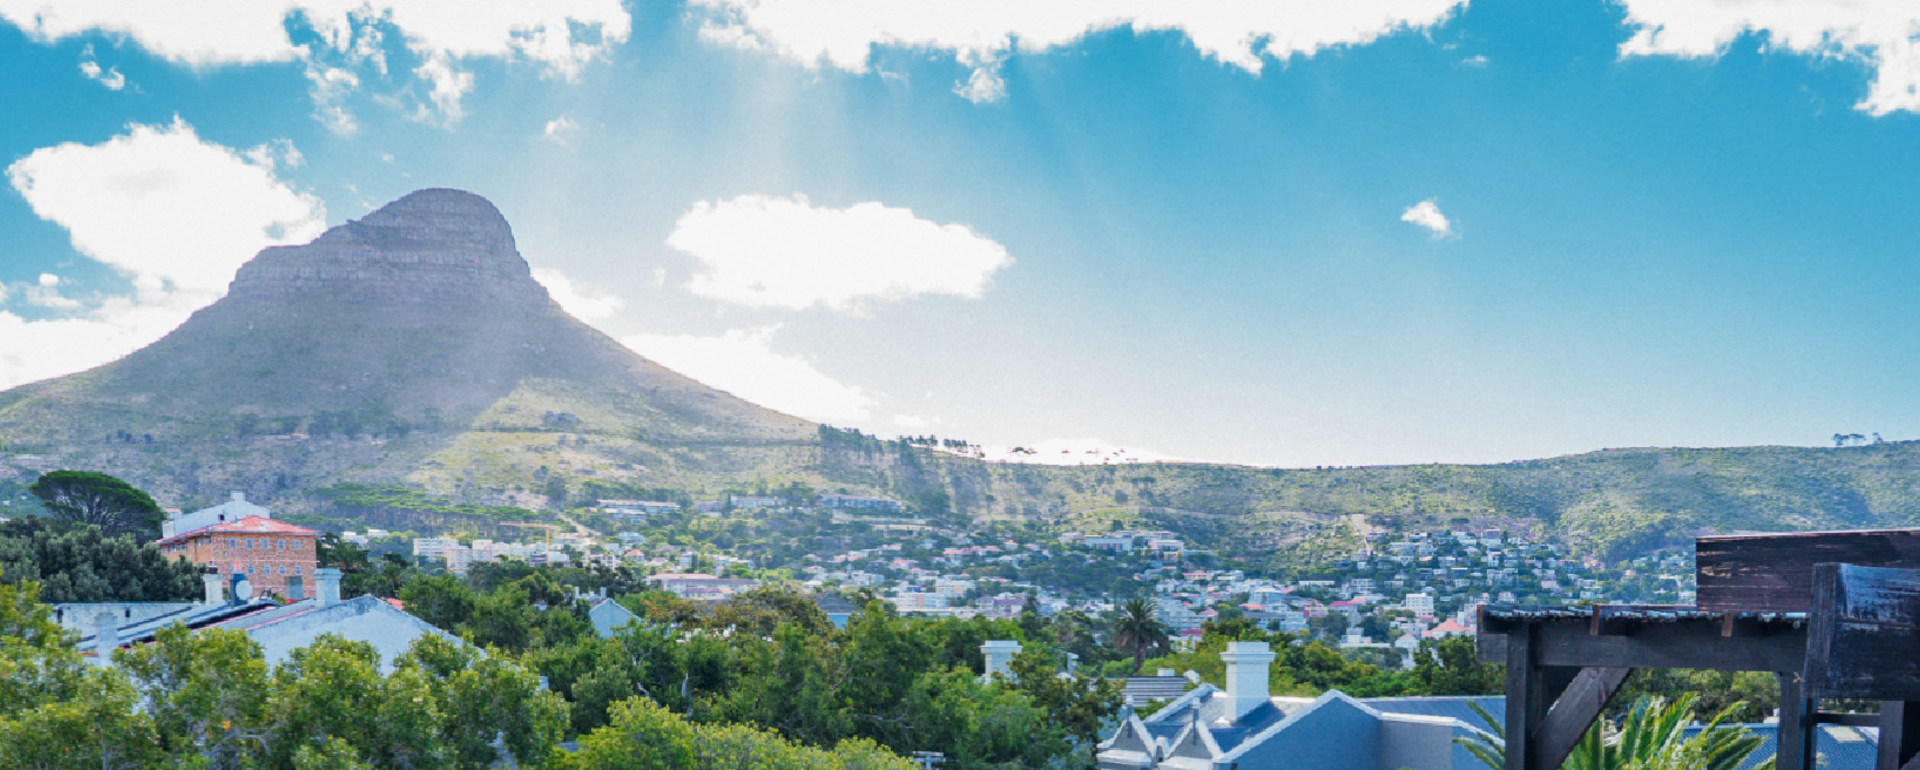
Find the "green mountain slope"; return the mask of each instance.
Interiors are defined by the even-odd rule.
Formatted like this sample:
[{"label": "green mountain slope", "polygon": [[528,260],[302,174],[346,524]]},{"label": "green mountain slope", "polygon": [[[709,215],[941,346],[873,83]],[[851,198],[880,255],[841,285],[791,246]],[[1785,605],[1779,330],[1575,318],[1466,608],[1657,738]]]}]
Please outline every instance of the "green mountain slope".
[{"label": "green mountain slope", "polygon": [[[1898,443],[1846,448],[1633,449],[1491,466],[1417,466],[1332,470],[1277,470],[1215,465],[1038,466],[991,463],[830,429],[754,405],[661,368],[564,313],[531,277],[503,217],[482,198],[456,190],[417,192],[303,246],[267,249],[241,269],[227,296],[157,343],[106,366],[0,393],[0,482],[23,483],[44,468],[99,469],[132,480],[171,505],[191,507],[240,489],[285,513],[424,530],[465,526],[502,506],[544,508],[608,490],[668,490],[695,497],[793,484],[895,496],[934,516],[1035,521],[1062,528],[1103,529],[1115,523],[1176,529],[1220,551],[1250,558],[1286,560],[1378,527],[1496,527],[1524,530],[1614,555],[1708,531],[1920,525],[1920,444]],[[371,506],[339,489],[411,490],[378,498],[439,500],[416,507]]]}]

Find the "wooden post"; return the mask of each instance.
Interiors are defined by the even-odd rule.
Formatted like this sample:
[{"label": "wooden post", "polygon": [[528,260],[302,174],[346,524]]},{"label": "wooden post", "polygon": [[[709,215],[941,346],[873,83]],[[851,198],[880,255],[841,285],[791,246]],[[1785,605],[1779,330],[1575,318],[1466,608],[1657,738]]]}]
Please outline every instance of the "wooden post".
[{"label": "wooden post", "polygon": [[1920,754],[1920,702],[1912,701],[1882,701],[1880,714],[1878,751],[1876,770],[1903,770],[1914,763],[1915,757]]},{"label": "wooden post", "polygon": [[1815,770],[1816,757],[1814,714],[1817,710],[1815,702],[1807,697],[1800,674],[1793,672],[1779,672],[1780,696],[1776,770]]},{"label": "wooden post", "polygon": [[1544,717],[1547,707],[1544,677],[1538,666],[1538,630],[1535,624],[1524,624],[1507,636],[1507,661],[1506,678],[1507,704],[1505,732],[1505,770],[1542,770],[1528,761],[1533,753],[1531,736]]},{"label": "wooden post", "polygon": [[1627,668],[1583,668],[1548,711],[1529,742],[1535,760],[1534,767],[1547,770],[1560,767],[1599,716],[1632,671]]}]

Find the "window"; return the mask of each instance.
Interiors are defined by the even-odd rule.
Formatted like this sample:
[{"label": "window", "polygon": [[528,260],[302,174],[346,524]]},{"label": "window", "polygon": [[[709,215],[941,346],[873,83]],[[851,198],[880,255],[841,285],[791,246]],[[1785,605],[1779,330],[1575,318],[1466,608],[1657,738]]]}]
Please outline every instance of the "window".
[{"label": "window", "polygon": [[245,571],[247,575],[252,575],[255,573],[255,569],[253,565],[246,565]]},{"label": "window", "polygon": [[228,546],[230,549],[237,548],[237,539],[229,538]]},{"label": "window", "polygon": [[276,541],[276,548],[284,550],[286,547],[286,541],[283,539],[279,539],[281,540]]},{"label": "window", "polygon": [[293,569],[293,575],[302,575],[302,568],[299,566],[295,566]]}]

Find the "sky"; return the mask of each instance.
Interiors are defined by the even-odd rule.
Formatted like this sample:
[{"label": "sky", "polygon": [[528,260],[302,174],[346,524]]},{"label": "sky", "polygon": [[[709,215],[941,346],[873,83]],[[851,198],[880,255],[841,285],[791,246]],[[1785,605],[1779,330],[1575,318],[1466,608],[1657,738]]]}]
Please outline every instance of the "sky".
[{"label": "sky", "polygon": [[1823,445],[1837,432],[1920,439],[1920,186],[1920,5],[1907,0],[1106,0],[639,0],[199,0],[191,5],[70,0],[0,0],[0,388],[85,370],[147,345],[220,296],[237,268],[266,245],[303,242],[420,187],[455,187],[487,196],[508,218],[537,279],[572,313],[646,356],[711,385],[798,416],[873,433],[967,439],[1003,457],[1056,461],[1186,459],[1287,467],[1518,460],[1626,446]]}]

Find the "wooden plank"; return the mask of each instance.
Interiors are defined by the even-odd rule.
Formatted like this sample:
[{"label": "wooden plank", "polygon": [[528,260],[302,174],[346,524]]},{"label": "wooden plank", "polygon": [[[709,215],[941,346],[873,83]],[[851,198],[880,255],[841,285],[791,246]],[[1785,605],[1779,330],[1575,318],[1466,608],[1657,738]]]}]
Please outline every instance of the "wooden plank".
[{"label": "wooden plank", "polygon": [[1814,770],[1818,752],[1815,745],[1816,731],[1812,718],[1817,711],[1817,702],[1806,697],[1800,674],[1793,672],[1780,672],[1778,676],[1780,687],[1779,723],[1777,727],[1776,770]]},{"label": "wooden plank", "polygon": [[[1801,672],[1805,664],[1806,628],[1774,623],[1750,636],[1722,637],[1720,621],[1693,621],[1677,623],[1646,623],[1632,636],[1593,636],[1584,623],[1551,622],[1538,624],[1540,639],[1539,664],[1552,666],[1622,668],[1686,668],[1743,671]],[[1508,635],[1481,633],[1477,640],[1478,659],[1487,663],[1504,663],[1508,660]]]},{"label": "wooden plank", "polygon": [[1530,742],[1531,749],[1535,754],[1531,767],[1544,768],[1559,768],[1623,684],[1632,669],[1622,668],[1583,668],[1543,718]]},{"label": "wooden plank", "polygon": [[1814,722],[1818,724],[1831,724],[1855,727],[1873,727],[1878,728],[1881,724],[1881,715],[1877,713],[1859,713],[1847,712],[1843,713],[1821,712],[1814,714]]},{"label": "wooden plank", "polygon": [[1920,759],[1920,702],[1891,701],[1881,704],[1876,770],[1903,770]]},{"label": "wooden plank", "polygon": [[1813,572],[1814,591],[1804,676],[1810,694],[1819,698],[1849,698],[1894,701],[1920,700],[1920,570],[1872,567],[1849,564],[1821,564]]},{"label": "wooden plank", "polygon": [[1701,537],[1696,539],[1696,571],[1697,605],[1702,609],[1720,611],[1769,612],[1806,612],[1812,609],[1812,569],[1814,564],[1842,562],[1877,567],[1920,568],[1920,530],[1874,530],[1861,531]]}]

